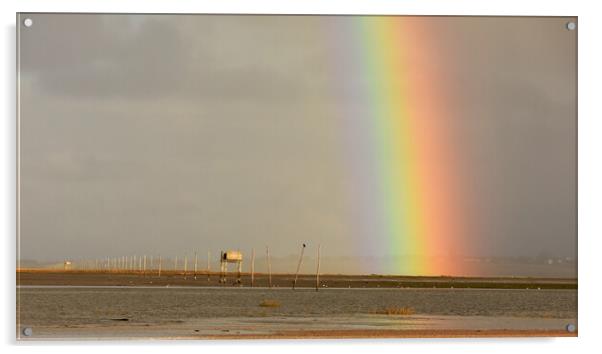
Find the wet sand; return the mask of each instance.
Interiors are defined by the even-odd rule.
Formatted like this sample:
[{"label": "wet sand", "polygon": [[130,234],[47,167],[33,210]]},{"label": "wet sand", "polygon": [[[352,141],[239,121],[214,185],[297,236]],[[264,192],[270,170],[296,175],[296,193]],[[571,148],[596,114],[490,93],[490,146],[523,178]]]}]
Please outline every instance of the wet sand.
[{"label": "wet sand", "polygon": [[323,330],[321,331],[297,331],[281,332],[270,335],[261,336],[255,335],[240,335],[230,336],[226,335],[205,337],[208,339],[333,339],[342,338],[346,339],[363,338],[484,338],[507,337],[578,337],[577,332],[571,333],[566,331],[548,330],[444,330]]},{"label": "wet sand", "polygon": [[[577,290],[475,289],[442,289],[422,288],[356,289],[326,288],[317,292],[312,289],[268,288],[230,287],[142,286],[24,286],[18,287],[17,306],[17,329],[33,328],[33,336],[25,337],[17,333],[18,338],[27,340],[46,339],[256,339],[281,338],[365,338],[529,336],[575,336],[577,332],[567,332],[567,324],[577,325]],[[409,307],[411,312],[400,314],[388,314],[381,309]],[[266,299],[277,306],[262,306]]]},{"label": "wet sand", "polygon": [[[250,287],[250,275],[243,274],[239,285],[230,274],[227,284],[219,284],[217,274],[192,275],[179,272],[163,272],[160,278],[157,274],[67,271],[17,271],[17,330],[33,327],[33,335],[27,338],[18,331],[17,338],[25,340],[163,339],[276,339],[393,338],[508,337],[540,337],[577,336],[577,332],[567,332],[567,324],[577,324],[576,279],[428,277],[321,275],[319,292],[315,291],[315,276],[300,275],[296,291],[290,290],[295,275],[281,274],[271,276],[274,289],[267,288],[268,280],[265,274],[255,275],[254,289]],[[378,315],[380,308],[412,307],[416,314],[404,315]],[[260,306],[265,299],[277,301],[279,306],[273,308]]]},{"label": "wet sand", "polygon": [[[186,274],[182,272],[164,271],[159,278],[156,271],[151,273],[133,272],[116,272],[112,273],[89,271],[57,271],[35,270],[19,270],[17,274],[17,285],[34,286],[151,286],[188,286],[193,287],[216,286],[236,286],[251,287],[251,276],[247,273],[241,274],[241,284],[237,283],[236,274],[229,274],[226,283],[219,283],[219,273],[200,273],[195,276],[192,272]],[[485,289],[577,289],[577,280],[562,278],[533,278],[511,277],[486,278],[468,277],[423,277],[372,275],[320,275],[320,288],[462,288]],[[273,274],[272,279],[272,287],[291,288],[294,280],[294,274]],[[299,275],[296,287],[301,288],[316,288],[316,282],[315,275]],[[268,287],[269,283],[267,274],[255,274],[254,287]]]},{"label": "wet sand", "polygon": [[522,337],[578,337],[578,332],[570,332],[562,330],[309,330],[281,331],[268,334],[237,334],[187,335],[175,335],[167,336],[159,334],[155,336],[136,336],[118,335],[106,336],[98,335],[99,330],[95,330],[87,335],[83,332],[80,337],[62,337],[60,333],[53,331],[49,336],[38,336],[34,338],[26,338],[22,336],[18,339],[25,340],[119,340],[125,339],[130,340],[160,339],[169,340],[250,340],[273,339],[354,339],[387,338],[391,339],[398,338],[471,338]]},{"label": "wet sand", "polygon": [[[577,337],[577,331],[571,333],[561,327],[566,321],[559,319],[541,319],[537,321],[526,318],[501,318],[497,321],[491,318],[475,316],[469,317],[447,316],[411,316],[399,318],[359,315],[361,316],[310,317],[300,318],[290,317],[268,318],[216,318],[165,324],[150,324],[120,323],[100,325],[34,326],[33,337],[25,337],[19,334],[20,339],[33,340],[49,340],[75,339],[80,340],[135,339],[139,340],[150,339],[312,339],[357,338],[438,338],[473,337]],[[514,328],[499,328],[500,323]],[[536,328],[540,326],[549,328]]]}]

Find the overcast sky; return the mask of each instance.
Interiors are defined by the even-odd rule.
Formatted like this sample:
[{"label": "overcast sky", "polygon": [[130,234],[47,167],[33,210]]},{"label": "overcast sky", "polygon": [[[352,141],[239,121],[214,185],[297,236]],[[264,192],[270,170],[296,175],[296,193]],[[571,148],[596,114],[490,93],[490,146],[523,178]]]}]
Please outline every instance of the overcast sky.
[{"label": "overcast sky", "polygon": [[[300,242],[321,243],[326,257],[358,256],[357,241],[350,241],[349,173],[345,165],[344,118],[334,113],[333,44],[328,35],[335,28],[349,26],[352,17],[269,16],[59,15],[34,14],[32,28],[20,27],[21,171],[21,258],[42,260],[142,253],[182,254],[191,250],[250,249],[270,245],[276,255],[287,256],[296,252]],[[465,183],[473,193],[466,202],[480,214],[470,238],[475,244],[470,251],[473,256],[535,256],[543,253],[576,258],[576,34],[565,29],[566,18],[426,18],[438,28],[439,56],[449,59],[449,72],[457,101],[457,133],[464,142],[462,153],[470,164]],[[384,249],[374,256],[396,254]]]}]

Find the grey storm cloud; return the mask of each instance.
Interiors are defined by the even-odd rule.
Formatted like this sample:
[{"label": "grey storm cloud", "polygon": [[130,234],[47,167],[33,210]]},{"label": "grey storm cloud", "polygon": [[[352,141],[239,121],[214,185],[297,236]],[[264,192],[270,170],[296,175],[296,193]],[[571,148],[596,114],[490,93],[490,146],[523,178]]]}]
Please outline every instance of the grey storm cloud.
[{"label": "grey storm cloud", "polygon": [[[317,85],[324,85],[325,74],[319,49],[299,47],[299,42],[315,39],[311,28],[278,26],[282,19],[265,17],[261,20],[249,17],[215,19],[207,16],[144,16],[140,19],[134,19],[130,16],[80,16],[58,15],[36,19],[36,27],[48,27],[47,35],[52,34],[53,40],[23,41],[21,52],[23,56],[22,72],[33,75],[39,88],[50,94],[95,98],[117,98],[140,99],[173,97],[217,100],[221,98],[255,100],[297,100]],[[44,55],[28,55],[29,50]],[[300,19],[289,19],[294,23]],[[227,35],[236,32],[234,36]]]}]

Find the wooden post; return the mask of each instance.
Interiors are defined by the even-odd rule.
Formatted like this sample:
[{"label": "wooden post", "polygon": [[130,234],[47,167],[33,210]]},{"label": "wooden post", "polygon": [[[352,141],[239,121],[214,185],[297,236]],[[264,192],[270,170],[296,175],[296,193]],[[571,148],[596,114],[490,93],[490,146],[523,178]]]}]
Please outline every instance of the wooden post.
[{"label": "wooden post", "polygon": [[174,275],[177,274],[178,257],[176,254],[175,258],[174,267]]},{"label": "wooden post", "polygon": [[159,262],[158,273],[158,277],[162,276],[161,275],[162,265],[162,259],[160,254],[159,257]]},{"label": "wooden post", "polygon": [[254,249],[252,249],[251,264],[251,287],[254,287],[254,269],[255,253]]},{"label": "wooden post", "polygon": [[144,255],[143,270],[143,276],[147,275],[146,274],[146,255]]},{"label": "wooden post", "polygon": [[140,256],[139,259],[138,263],[138,267],[137,269],[139,273],[142,269],[142,256]]},{"label": "wooden post", "polygon": [[197,277],[197,273],[198,257],[197,253],[195,250],[195,254],[194,269],[194,278],[196,281]]},{"label": "wooden post", "polygon": [[210,279],[210,251],[208,251],[207,262],[207,280],[209,283]]},{"label": "wooden post", "polygon": [[[241,286],[242,286],[242,259],[237,262],[237,284]],[[237,251],[240,253],[240,252],[238,249]]]},{"label": "wooden post", "polygon": [[318,244],[317,255],[317,259],[316,278],[316,291],[320,290],[319,289],[319,280],[320,262],[320,250],[321,246],[319,245]]},{"label": "wooden post", "polygon": [[306,245],[307,244],[303,243],[298,264],[293,283],[293,290],[295,289],[298,278],[298,274],[301,266],[304,252]]},{"label": "wooden post", "polygon": [[186,279],[187,275],[186,277],[187,271],[187,264],[188,258],[187,260],[187,256],[185,253],[184,262],[184,279]]},{"label": "wooden post", "polygon": [[268,282],[269,288],[272,288],[272,284],[271,269],[271,262],[270,257],[269,248],[270,247],[266,246],[266,255],[268,270]]},{"label": "wooden post", "polygon": [[223,251],[220,251],[220,274],[219,283],[224,283],[225,281],[225,271],[224,264],[225,266],[224,260],[224,256]]},{"label": "wooden post", "polygon": [[153,263],[154,259],[152,258],[154,258],[152,254],[150,257],[150,261],[149,272],[152,276],[152,272],[154,268],[154,261]]}]

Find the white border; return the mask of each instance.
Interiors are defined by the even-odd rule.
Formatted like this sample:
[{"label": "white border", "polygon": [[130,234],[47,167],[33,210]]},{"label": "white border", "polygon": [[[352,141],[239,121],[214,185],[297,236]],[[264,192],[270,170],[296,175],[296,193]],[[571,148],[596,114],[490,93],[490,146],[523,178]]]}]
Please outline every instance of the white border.
[{"label": "white border", "polygon": [[[377,350],[386,353],[410,352],[489,353],[526,352],[567,353],[575,351],[594,351],[600,347],[598,330],[602,316],[602,305],[596,299],[602,290],[599,265],[596,261],[601,255],[601,209],[597,209],[602,199],[602,151],[600,93],[602,53],[601,48],[602,18],[595,1],[555,0],[541,1],[507,0],[503,1],[462,0],[414,1],[404,0],[340,1],[294,0],[226,0],[216,1],[186,0],[54,0],[5,0],[0,2],[2,25],[1,67],[3,80],[0,97],[4,111],[1,122],[0,167],[0,194],[4,197],[0,207],[0,220],[4,243],[1,302],[3,307],[0,331],[4,338],[3,344],[9,352],[24,351],[51,353],[79,353],[83,350],[104,354],[107,350],[134,351],[139,347],[149,354],[170,349],[165,346],[176,346],[176,350],[194,351],[203,350],[233,350],[264,354],[279,352],[304,353],[308,350],[322,352],[337,350],[353,353]],[[144,342],[111,342],[75,344],[52,343],[48,348],[38,344],[15,343],[15,213],[16,154],[15,85],[15,14],[19,12],[135,12],[158,13],[252,13],[359,14],[454,15],[538,15],[579,16],[579,249],[579,338],[537,339],[442,339],[366,340],[288,341],[184,342]]]}]

